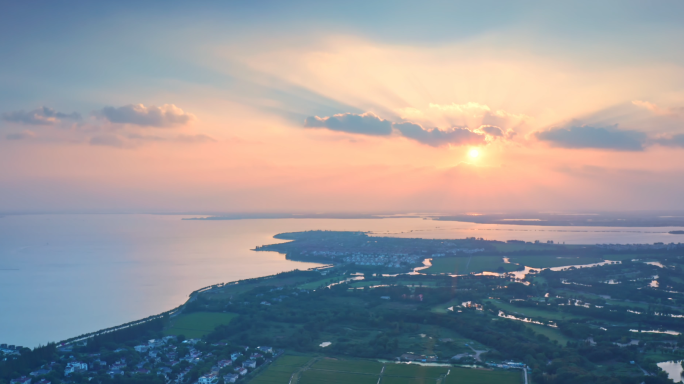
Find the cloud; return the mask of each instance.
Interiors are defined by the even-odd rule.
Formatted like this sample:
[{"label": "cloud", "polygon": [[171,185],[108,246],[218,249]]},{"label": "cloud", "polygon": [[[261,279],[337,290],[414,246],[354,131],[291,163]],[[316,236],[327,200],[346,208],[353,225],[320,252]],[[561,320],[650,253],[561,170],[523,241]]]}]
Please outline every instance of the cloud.
[{"label": "cloud", "polygon": [[81,115],[75,112],[69,114],[58,112],[51,108],[43,106],[34,110],[28,111],[23,110],[4,113],[2,115],[2,119],[8,122],[30,125],[54,125],[58,123],[62,120],[81,120]]},{"label": "cloud", "polygon": [[201,134],[197,134],[193,135],[181,135],[177,136],[175,140],[179,142],[188,143],[199,143],[212,142],[216,142],[217,140],[207,135]]},{"label": "cloud", "polygon": [[684,134],[677,134],[669,137],[661,137],[654,140],[653,142],[664,146],[677,147],[679,147],[684,148]]},{"label": "cloud", "polygon": [[429,129],[424,129],[421,125],[409,122],[396,123],[392,126],[396,129],[405,137],[433,147],[437,147],[450,144],[453,145],[476,145],[485,144],[485,135],[480,133],[474,132],[467,128],[455,127],[448,130],[441,130],[437,128]]},{"label": "cloud", "polygon": [[25,130],[25,131],[17,133],[11,133],[6,135],[6,139],[9,140],[21,140],[30,139],[36,137],[35,133],[32,132],[28,130]]},{"label": "cloud", "polygon": [[104,135],[100,135],[92,137],[89,141],[90,145],[99,146],[105,146],[121,148],[125,145],[124,141],[117,135],[106,134]]},{"label": "cloud", "polygon": [[484,132],[488,135],[498,137],[504,137],[504,133],[502,129],[498,127],[489,125],[484,125],[480,127],[480,130]]},{"label": "cloud", "polygon": [[147,107],[142,104],[131,104],[116,108],[109,106],[95,113],[113,123],[130,124],[142,126],[163,127],[168,127],[184,125],[196,119],[194,115],[185,112],[181,109],[172,104],[164,104],[162,107],[152,106]]},{"label": "cloud", "polygon": [[487,115],[502,118],[509,118],[523,120],[531,120],[532,117],[522,114],[514,114],[501,109],[497,110],[492,110],[488,105],[480,104],[476,102],[469,102],[464,104],[458,104],[454,103],[446,105],[442,105],[433,103],[429,103],[429,108],[434,110],[452,114],[461,114],[477,116],[485,116]]},{"label": "cloud", "polygon": [[309,128],[326,128],[334,131],[338,131],[350,133],[380,136],[390,135],[392,132],[392,122],[382,119],[371,112],[361,114],[345,113],[323,118],[316,116],[306,117],[304,127]]},{"label": "cloud", "polygon": [[606,127],[592,127],[584,125],[580,126],[572,126],[564,128],[555,128],[545,131],[539,131],[532,134],[540,141],[545,141],[556,147],[569,148],[590,148],[605,149],[627,151],[642,151],[647,143],[647,137],[645,133],[639,131],[627,130],[617,130],[616,126]]},{"label": "cloud", "polygon": [[663,108],[651,102],[638,100],[633,100],[632,104],[649,110],[657,115],[678,115],[684,112],[684,108]]}]

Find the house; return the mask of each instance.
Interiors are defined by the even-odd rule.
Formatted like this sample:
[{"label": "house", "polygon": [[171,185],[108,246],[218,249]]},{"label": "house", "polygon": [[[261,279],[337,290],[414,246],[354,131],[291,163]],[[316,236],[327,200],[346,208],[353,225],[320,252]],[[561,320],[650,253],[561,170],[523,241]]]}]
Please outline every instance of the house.
[{"label": "house", "polygon": [[50,370],[43,369],[39,369],[39,370],[31,372],[29,375],[34,377],[46,375],[46,374],[50,373]]},{"label": "house", "polygon": [[238,358],[242,356],[243,355],[239,352],[235,352],[231,354],[231,360],[233,360],[233,361],[238,359]]},{"label": "house", "polygon": [[218,362],[218,367],[220,368],[224,368],[224,367],[232,365],[233,361],[231,360],[222,360]]},{"label": "house", "polygon": [[172,373],[172,369],[171,369],[167,367],[160,367],[157,373],[159,375],[168,375],[168,374]]},{"label": "house", "polygon": [[234,383],[239,379],[239,375],[237,374],[228,374],[223,377],[224,381],[224,383]]},{"label": "house", "polygon": [[254,359],[261,358],[264,356],[258,353],[253,353],[250,355],[250,359]]},{"label": "house", "polygon": [[206,374],[202,376],[198,379],[198,384],[215,384],[218,382],[219,378],[215,373],[209,373],[211,374]]},{"label": "house", "polygon": [[65,376],[67,376],[71,374],[71,373],[78,372],[86,371],[88,369],[88,365],[85,363],[76,361],[74,362],[69,362],[66,367],[65,370]]},{"label": "house", "polygon": [[138,345],[133,348],[138,352],[141,353],[147,352],[146,351],[150,348],[146,345]]},{"label": "house", "polygon": [[31,380],[33,380],[29,377],[23,376],[16,379],[12,379],[10,382],[10,384],[31,384]]},{"label": "house", "polygon": [[114,349],[114,353],[117,353],[126,351],[126,349],[124,348],[119,348],[115,350]]},{"label": "house", "polygon": [[256,348],[264,353],[273,353],[273,349],[272,347],[264,346],[260,346]]},{"label": "house", "polygon": [[247,360],[242,363],[242,367],[247,368],[256,368],[256,361],[254,360]]},{"label": "house", "polygon": [[249,371],[245,368],[236,368],[235,372],[239,375],[241,376],[245,376],[248,372]]},{"label": "house", "polygon": [[51,381],[48,380],[44,378],[34,384],[51,384]]},{"label": "house", "polygon": [[148,374],[151,372],[147,369],[142,368],[135,371],[135,373],[140,374]]},{"label": "house", "polygon": [[124,371],[120,369],[116,368],[112,369],[111,369],[106,373],[109,375],[113,378],[116,375],[123,375],[124,373]]},{"label": "house", "polygon": [[166,343],[170,342],[171,341],[176,341],[177,339],[177,337],[172,335],[170,335],[162,338],[162,340]]}]

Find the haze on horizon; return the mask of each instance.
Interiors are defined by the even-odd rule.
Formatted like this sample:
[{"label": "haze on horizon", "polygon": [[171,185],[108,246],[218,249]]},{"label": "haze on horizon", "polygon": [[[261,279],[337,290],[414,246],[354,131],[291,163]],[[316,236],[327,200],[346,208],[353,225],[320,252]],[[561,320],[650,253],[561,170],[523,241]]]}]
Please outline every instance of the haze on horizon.
[{"label": "haze on horizon", "polygon": [[684,2],[578,1],[569,3],[529,2],[336,2],[292,1],[183,3],[122,1],[110,3],[88,2],[16,2],[5,4],[0,15],[0,172],[0,212],[137,212],[436,212],[514,210],[599,211],[684,210],[684,35]]}]

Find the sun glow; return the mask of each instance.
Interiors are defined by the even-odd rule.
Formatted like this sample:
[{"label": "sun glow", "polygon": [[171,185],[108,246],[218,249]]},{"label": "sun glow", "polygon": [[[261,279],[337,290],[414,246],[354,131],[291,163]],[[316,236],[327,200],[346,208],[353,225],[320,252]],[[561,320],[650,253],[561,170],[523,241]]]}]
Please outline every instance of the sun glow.
[{"label": "sun glow", "polygon": [[479,157],[480,153],[478,149],[474,148],[468,152],[469,157],[474,159],[478,157]]}]

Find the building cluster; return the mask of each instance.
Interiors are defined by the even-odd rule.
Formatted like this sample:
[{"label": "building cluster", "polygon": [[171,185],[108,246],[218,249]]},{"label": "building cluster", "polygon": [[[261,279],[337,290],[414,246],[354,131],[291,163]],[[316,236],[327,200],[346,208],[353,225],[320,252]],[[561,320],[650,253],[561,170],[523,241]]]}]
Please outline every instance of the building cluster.
[{"label": "building cluster", "polygon": [[[54,377],[54,373],[64,373],[59,375],[61,382],[70,382],[76,374],[86,375],[91,379],[97,375],[107,375],[113,378],[125,375],[146,375],[150,374],[163,376],[167,384],[177,383],[216,384],[221,378],[224,383],[234,383],[254,370],[261,364],[269,362],[275,352],[272,347],[260,346],[255,348],[241,347],[227,358],[221,358],[208,351],[216,351],[226,347],[226,343],[212,344],[213,349],[204,344],[198,347],[199,339],[189,339],[179,343],[174,335],[158,339],[154,339],[130,348],[119,348],[111,352],[118,353],[115,361],[110,364],[102,360],[100,353],[80,354],[74,352],[74,345],[62,345],[57,349],[61,356],[59,361],[46,364],[28,375],[13,379],[10,384],[51,384],[49,377]],[[201,374],[197,380],[190,380],[190,372],[201,363],[205,366],[211,364],[210,370]]]},{"label": "building cluster", "polygon": [[596,244],[596,247],[604,249],[612,250],[617,251],[628,251],[651,250],[669,250],[684,249],[684,243],[671,243],[667,244],[662,242],[657,242],[652,244]]},{"label": "building cluster", "polygon": [[2,356],[4,360],[7,360],[8,356],[10,358],[14,356],[20,356],[20,351],[23,347],[19,346],[4,344],[0,344],[0,356]]}]

